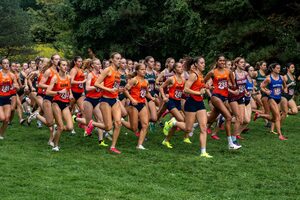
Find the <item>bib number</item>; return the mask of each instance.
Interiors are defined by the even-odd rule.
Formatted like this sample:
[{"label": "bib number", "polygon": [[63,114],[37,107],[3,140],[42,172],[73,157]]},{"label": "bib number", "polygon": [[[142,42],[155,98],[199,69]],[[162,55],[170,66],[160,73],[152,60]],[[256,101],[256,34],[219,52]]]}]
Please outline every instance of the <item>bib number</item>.
[{"label": "bib number", "polygon": [[8,85],[4,85],[6,86],[2,86],[2,90],[0,91],[4,92],[8,92],[10,90],[10,86]]},{"label": "bib number", "polygon": [[281,95],[281,88],[275,88],[274,91],[274,95]]},{"label": "bib number", "polygon": [[227,88],[227,81],[221,81],[219,82],[218,83],[218,88],[222,90],[223,89]]},{"label": "bib number", "polygon": [[146,96],[146,89],[141,89],[140,92],[140,96],[141,98],[145,98]]},{"label": "bib number", "polygon": [[175,96],[174,94],[175,98],[181,98],[183,93],[183,92],[179,90],[175,90]]}]

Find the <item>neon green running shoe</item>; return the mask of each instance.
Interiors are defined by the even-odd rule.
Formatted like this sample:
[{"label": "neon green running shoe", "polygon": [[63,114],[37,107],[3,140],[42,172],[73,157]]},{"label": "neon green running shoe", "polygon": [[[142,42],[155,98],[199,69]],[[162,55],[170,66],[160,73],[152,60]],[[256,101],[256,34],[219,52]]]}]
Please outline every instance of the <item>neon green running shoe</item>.
[{"label": "neon green running shoe", "polygon": [[165,123],[163,130],[164,135],[166,135],[167,136],[169,132],[170,129],[174,126],[174,122],[176,122],[176,120],[173,116],[173,118],[170,118],[172,119],[166,122]]},{"label": "neon green running shoe", "polygon": [[169,141],[165,141],[165,139],[162,143],[162,145],[166,146],[167,148],[172,149],[173,148]]},{"label": "neon green running shoe", "polygon": [[107,147],[108,145],[108,143],[107,145],[103,139],[99,144],[99,147]]},{"label": "neon green running shoe", "polygon": [[184,138],[183,142],[188,144],[192,144],[192,143],[189,138],[189,137],[185,138]]},{"label": "neon green running shoe", "polygon": [[213,156],[209,155],[206,151],[205,153],[201,153],[200,156],[202,158],[213,158]]},{"label": "neon green running shoe", "polygon": [[73,123],[76,123],[75,119],[76,117],[76,115],[72,115],[72,119]]}]

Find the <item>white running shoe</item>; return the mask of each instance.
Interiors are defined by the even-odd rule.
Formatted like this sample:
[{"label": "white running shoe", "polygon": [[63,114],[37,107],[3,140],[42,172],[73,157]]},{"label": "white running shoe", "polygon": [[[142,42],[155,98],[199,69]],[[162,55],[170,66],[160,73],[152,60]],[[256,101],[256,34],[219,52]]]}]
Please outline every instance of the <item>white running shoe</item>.
[{"label": "white running shoe", "polygon": [[0,140],[3,140],[5,138],[2,136],[0,136]]},{"label": "white running shoe", "polygon": [[231,144],[228,145],[229,150],[237,150],[241,148],[241,146],[239,145],[233,144],[229,145]]},{"label": "white running shoe", "polygon": [[75,135],[76,133],[77,132],[73,129],[71,132],[72,135]]},{"label": "white running shoe", "polygon": [[58,152],[60,150],[58,146],[54,147],[53,146],[52,151],[54,151]]},{"label": "white running shoe", "polygon": [[30,125],[32,121],[32,120],[36,119],[36,118],[39,113],[40,112],[36,111],[30,115],[27,119],[27,124]]},{"label": "white running shoe", "polygon": [[54,147],[55,146],[53,142],[52,141],[50,142],[49,140],[48,144],[49,146]]},{"label": "white running shoe", "polygon": [[136,148],[136,149],[141,150],[148,150],[142,145],[138,145]]}]

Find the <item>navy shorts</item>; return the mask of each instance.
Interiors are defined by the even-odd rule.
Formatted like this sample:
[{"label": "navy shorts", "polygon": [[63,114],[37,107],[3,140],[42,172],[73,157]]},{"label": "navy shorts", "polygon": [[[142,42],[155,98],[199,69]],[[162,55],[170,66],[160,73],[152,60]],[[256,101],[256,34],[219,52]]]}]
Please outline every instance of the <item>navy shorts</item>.
[{"label": "navy shorts", "polygon": [[41,96],[43,99],[45,95],[43,94],[38,93],[37,96]]},{"label": "navy shorts", "polygon": [[135,107],[138,111],[139,112],[145,107],[145,103],[139,103],[136,105],[134,105],[130,102],[129,106]]},{"label": "navy shorts", "polygon": [[203,101],[196,101],[191,97],[187,98],[187,99],[184,106],[184,111],[187,112],[196,112],[200,110],[205,110],[205,106]]},{"label": "navy shorts", "polygon": [[245,104],[245,97],[242,97],[238,99],[233,99],[235,98],[227,100],[230,102],[228,103],[235,102],[236,101],[239,105],[244,104]]},{"label": "navy shorts", "polygon": [[72,90],[72,92],[73,96],[76,102],[82,95],[82,93],[73,92]]},{"label": "navy shorts", "polygon": [[281,97],[280,99],[276,99],[271,97],[268,97],[268,100],[273,99],[278,105],[281,101]]},{"label": "navy shorts", "polygon": [[246,106],[250,103],[251,97],[245,97],[245,106]]},{"label": "navy shorts", "polygon": [[283,93],[283,95],[281,95],[287,99],[287,101],[290,101],[293,97],[293,95],[289,95],[288,93]]},{"label": "navy shorts", "polygon": [[100,103],[105,102],[109,104],[111,108],[117,101],[116,99],[102,97],[100,100]]},{"label": "navy shorts", "polygon": [[213,93],[212,96],[214,96],[220,99],[224,102],[228,100],[228,98],[223,96],[222,95]]},{"label": "navy shorts", "polygon": [[53,101],[53,103],[56,103],[59,107],[61,110],[62,112],[65,108],[69,107],[69,103],[58,101]]},{"label": "navy shorts", "polygon": [[46,95],[42,98],[45,100],[48,100],[52,102],[53,98],[54,97]]},{"label": "navy shorts", "polygon": [[3,106],[11,104],[11,101],[10,96],[2,96],[4,97],[0,97],[0,106]]},{"label": "navy shorts", "polygon": [[84,101],[91,103],[94,109],[100,102],[100,98],[95,98],[97,99],[86,97]]},{"label": "navy shorts", "polygon": [[181,109],[181,101],[179,100],[171,99],[171,97],[167,103],[166,102],[167,108],[169,111],[170,111],[175,108],[180,111]]}]

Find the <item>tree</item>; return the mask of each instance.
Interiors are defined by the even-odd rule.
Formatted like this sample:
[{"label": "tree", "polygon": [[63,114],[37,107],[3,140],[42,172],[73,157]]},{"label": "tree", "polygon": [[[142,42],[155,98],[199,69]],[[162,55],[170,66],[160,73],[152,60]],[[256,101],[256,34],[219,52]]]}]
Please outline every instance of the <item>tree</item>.
[{"label": "tree", "polygon": [[20,8],[20,4],[19,0],[2,0],[0,4],[0,14],[1,12],[0,19],[0,47],[2,54],[6,57],[17,54],[26,52],[29,53],[27,48],[31,45],[31,40],[29,31],[30,25],[30,19],[28,15],[24,10]]}]

